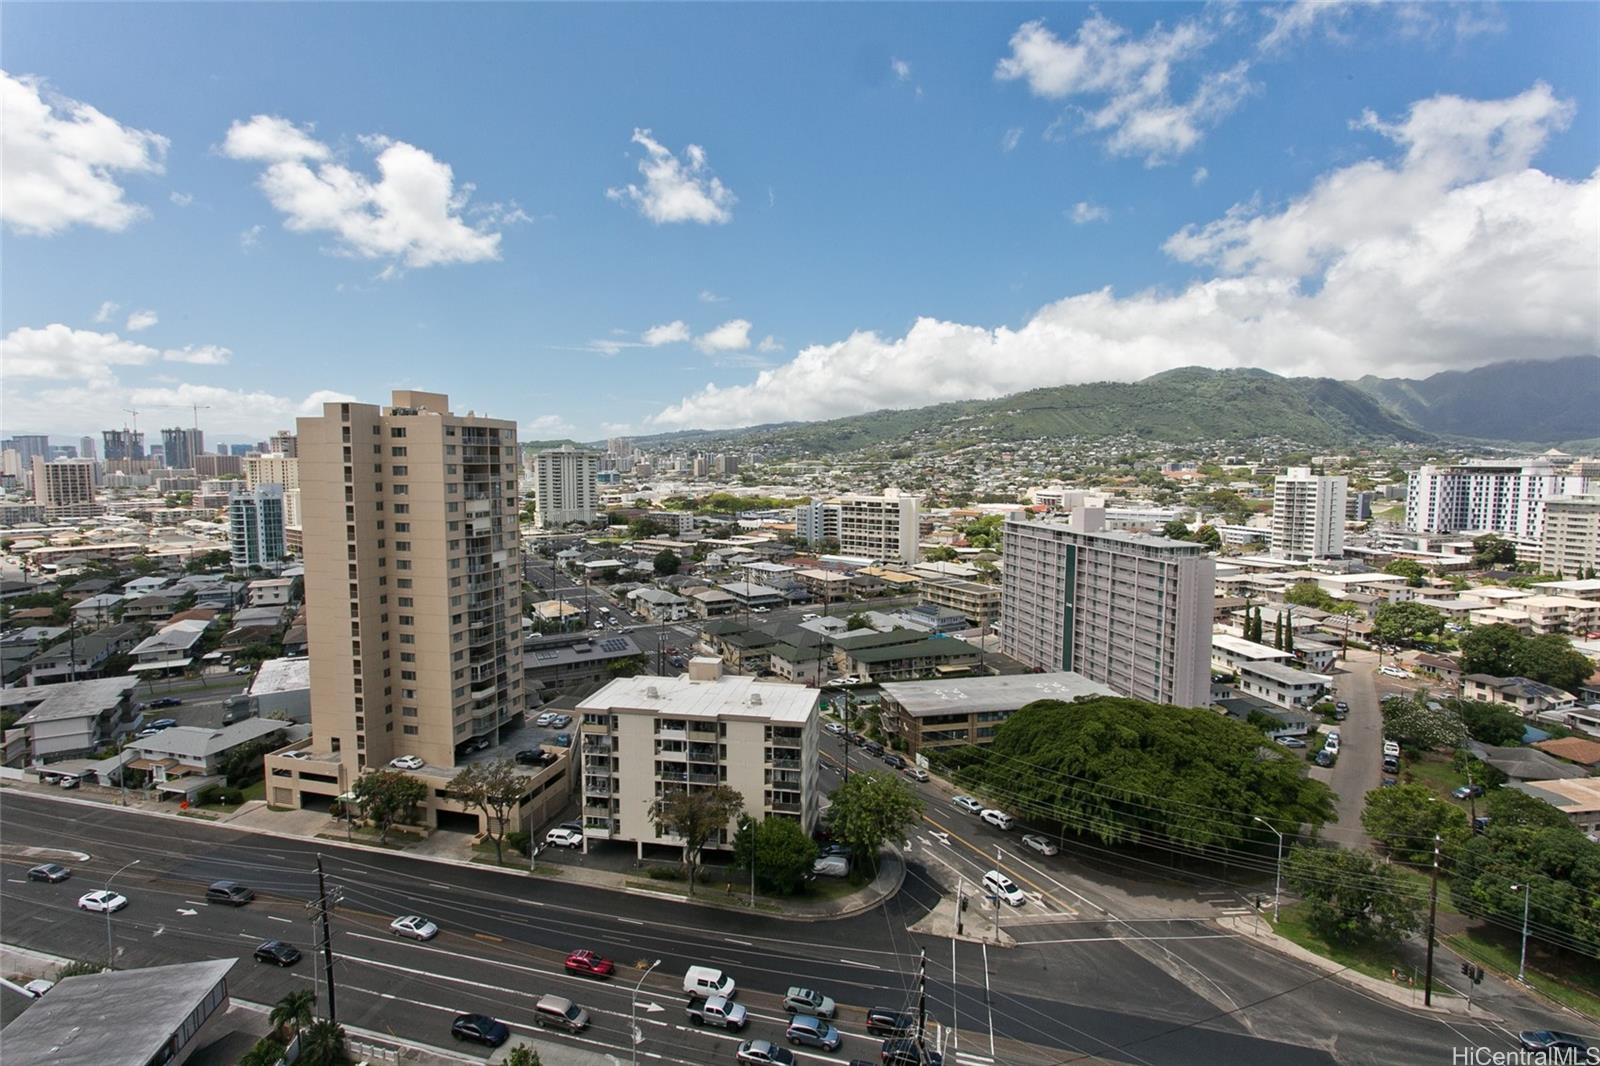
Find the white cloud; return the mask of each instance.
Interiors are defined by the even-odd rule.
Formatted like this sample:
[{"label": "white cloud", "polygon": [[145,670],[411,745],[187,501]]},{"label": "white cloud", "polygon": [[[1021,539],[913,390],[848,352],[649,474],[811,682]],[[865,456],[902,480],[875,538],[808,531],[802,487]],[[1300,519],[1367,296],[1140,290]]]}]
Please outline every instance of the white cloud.
[{"label": "white cloud", "polygon": [[1108,289],[1074,295],[1045,306],[1019,327],[985,327],[922,317],[900,338],[859,331],[840,341],[805,347],[790,361],[736,387],[707,386],[650,419],[656,428],[715,428],[906,407],[977,396],[992,397],[1041,386],[1109,379],[1132,380],[1178,366],[1259,367],[1284,374],[1418,376],[1515,357],[1550,358],[1600,348],[1600,241],[1592,221],[1600,215],[1600,170],[1574,181],[1544,173],[1530,163],[1550,134],[1572,120],[1572,107],[1538,85],[1509,100],[1475,101],[1446,96],[1419,101],[1398,122],[1363,116],[1358,129],[1379,132],[1397,146],[1389,158],[1360,162],[1323,174],[1302,197],[1280,206],[1238,205],[1215,222],[1179,231],[1164,246],[1177,259],[1215,269],[1178,291],[1150,290],[1120,297]]},{"label": "white cloud", "polygon": [[1086,201],[1080,201],[1075,204],[1069,213],[1069,218],[1074,224],[1081,225],[1094,222],[1102,222],[1110,219],[1110,211],[1103,206]]},{"label": "white cloud", "polygon": [[909,62],[897,57],[892,57],[890,61],[890,69],[897,81],[902,82],[908,82],[913,74]]},{"label": "white cloud", "polygon": [[1002,152],[1010,153],[1019,145],[1023,130],[1019,127],[1013,127],[1006,130],[1001,139],[1000,144]]},{"label": "white cloud", "polygon": [[[144,365],[157,359],[160,353],[152,347],[120,338],[117,334],[74,329],[59,322],[41,328],[18,327],[0,341],[0,359],[9,378],[81,379],[93,382],[113,380],[112,367]],[[8,395],[8,405],[15,398]]]},{"label": "white cloud", "polygon": [[649,129],[634,129],[631,141],[645,149],[645,154],[637,166],[645,184],[606,189],[606,197],[621,202],[632,202],[645,217],[658,224],[683,222],[726,223],[732,219],[731,207],[737,202],[733,192],[711,173],[704,149],[694,144],[687,145],[681,159],[652,137]]},{"label": "white cloud", "polygon": [[671,322],[651,327],[640,336],[645,346],[656,347],[672,343],[679,343],[689,341],[691,334],[688,326],[683,320],[675,320]]},{"label": "white cloud", "polygon": [[232,353],[228,348],[212,345],[190,345],[179,349],[167,349],[162,352],[162,361],[207,366],[218,366],[225,365],[230,361]]},{"label": "white cloud", "polygon": [[127,202],[116,178],[121,174],[160,174],[170,141],[159,134],[122,125],[90,105],[45,90],[43,80],[28,76],[16,77],[0,69],[0,157],[4,164],[4,196],[0,198],[0,219],[20,233],[45,236],[77,224],[118,232],[149,213],[147,207]]},{"label": "white cloud", "polygon": [[260,237],[265,227],[261,224],[255,224],[242,231],[239,236],[239,242],[242,250],[249,252],[260,244]]},{"label": "white cloud", "polygon": [[1195,169],[1191,176],[1191,185],[1198,186],[1202,184],[1209,178],[1209,170],[1204,166],[1200,166]]},{"label": "white cloud", "polygon": [[1192,149],[1203,138],[1205,130],[1233,111],[1251,90],[1246,63],[1201,74],[1187,100],[1174,98],[1173,68],[1198,58],[1215,39],[1213,31],[1197,19],[1184,19],[1169,29],[1158,24],[1142,37],[1135,37],[1118,24],[1096,12],[1084,20],[1071,40],[1060,39],[1040,21],[1025,22],[1010,38],[1011,53],[996,65],[996,79],[1025,81],[1033,95],[1050,100],[1084,99],[1092,102],[1077,111],[1083,130],[1105,134],[1107,150],[1116,155],[1142,156],[1149,165],[1165,162]]},{"label": "white cloud", "polygon": [[1310,35],[1320,24],[1328,33],[1337,35],[1337,25],[1357,3],[1366,4],[1375,0],[1293,0],[1293,2],[1274,7],[1265,7],[1261,9],[1270,24],[1269,30],[1257,43],[1262,51],[1273,51]]},{"label": "white cloud", "polygon": [[546,414],[523,423],[519,430],[519,436],[526,439],[548,439],[571,436],[576,430],[562,415]]},{"label": "white cloud", "polygon": [[159,320],[157,313],[151,310],[139,310],[130,314],[126,322],[125,328],[130,332],[138,332],[155,326]]},{"label": "white cloud", "polygon": [[179,207],[186,207],[191,205],[194,199],[193,194],[177,191],[172,191],[169,195],[170,202]]},{"label": "white cloud", "polygon": [[694,344],[703,353],[721,353],[747,350],[751,347],[750,332],[752,326],[749,321],[742,319],[733,319],[722,324],[695,339]]},{"label": "white cloud", "polygon": [[710,290],[701,290],[698,296],[700,302],[707,303],[716,303],[727,302],[729,298],[718,294]]},{"label": "white cloud", "polygon": [[103,302],[93,317],[93,321],[97,323],[107,323],[115,313],[119,310],[121,305],[115,302],[107,300]]},{"label": "white cloud", "polygon": [[769,334],[757,345],[757,350],[762,353],[774,353],[784,351],[784,346],[781,341],[777,340],[773,335]]},{"label": "white cloud", "polygon": [[[278,116],[257,115],[231,125],[221,151],[231,158],[268,164],[257,182],[271,204],[285,216],[285,227],[296,232],[326,232],[334,234],[343,253],[370,259],[387,259],[411,268],[499,259],[502,228],[529,218],[514,204],[469,205],[474,185],[456,186],[452,168],[421,148],[378,135],[358,138],[363,147],[376,155],[377,181],[334,161],[329,148],[312,137],[311,133]],[[241,243],[250,248],[254,240],[241,238]]]},{"label": "white cloud", "polygon": [[1459,41],[1487,34],[1503,32],[1507,26],[1497,4],[1476,2],[1453,3],[1389,2],[1382,0],[1293,0],[1289,3],[1259,8],[1270,25],[1257,44],[1262,53],[1281,53],[1290,45],[1317,34],[1338,43],[1350,43],[1356,36],[1347,29],[1347,23],[1367,12],[1394,19],[1396,33],[1405,38],[1428,40],[1450,38]]}]

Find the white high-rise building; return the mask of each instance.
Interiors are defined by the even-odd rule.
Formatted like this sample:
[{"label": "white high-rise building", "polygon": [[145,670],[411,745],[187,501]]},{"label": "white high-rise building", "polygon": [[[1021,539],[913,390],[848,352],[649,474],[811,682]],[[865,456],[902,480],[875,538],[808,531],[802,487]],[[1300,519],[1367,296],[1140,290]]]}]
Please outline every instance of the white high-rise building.
[{"label": "white high-rise building", "polygon": [[596,520],[598,513],[597,483],[598,455],[566,445],[559,448],[538,451],[534,458],[535,523],[540,528],[554,528],[573,523],[588,524]]},{"label": "white high-rise building", "polygon": [[1004,524],[1005,552],[1001,604],[1001,651],[1029,666],[1048,671],[1071,671],[1131,697],[1182,706],[1207,706],[1210,698],[1210,660],[1215,568],[1203,545],[1148,535],[1105,531],[1103,509],[1078,507],[1068,521],[1049,519],[1030,521],[1013,514]]},{"label": "white high-rise building", "polygon": [[1551,497],[1545,500],[1541,571],[1570,578],[1582,577],[1590,570],[1600,569],[1600,494]]},{"label": "white high-rise building", "polygon": [[1306,467],[1291,467],[1275,479],[1270,543],[1272,554],[1285,559],[1309,559],[1338,557],[1342,555],[1348,481],[1344,476],[1315,475]]},{"label": "white high-rise building", "polygon": [[1447,533],[1461,531],[1486,531],[1524,540],[1539,540],[1543,534],[1544,501],[1552,497],[1600,493],[1600,460],[1577,458],[1552,450],[1536,458],[1501,461],[1473,461],[1443,466],[1426,465],[1410,475],[1407,496],[1407,529],[1422,533]]},{"label": "white high-rise building", "polygon": [[275,452],[244,456],[241,460],[241,470],[247,488],[253,489],[260,485],[273,484],[283,486],[284,525],[297,529],[301,528],[300,505],[301,493],[300,489],[299,458]]},{"label": "white high-rise building", "polygon": [[827,502],[813,499],[811,503],[795,506],[796,540],[802,544],[815,545],[826,540],[837,541],[839,536],[840,516],[840,505],[835,502]]},{"label": "white high-rise building", "polygon": [[252,488],[237,487],[229,497],[230,545],[231,566],[236,570],[277,567],[286,554],[285,537],[286,512],[283,486],[264,482]]},{"label": "white high-rise building", "polygon": [[839,507],[839,541],[841,554],[910,564],[918,561],[920,534],[920,498],[890,490],[881,497],[850,493],[828,502]]}]

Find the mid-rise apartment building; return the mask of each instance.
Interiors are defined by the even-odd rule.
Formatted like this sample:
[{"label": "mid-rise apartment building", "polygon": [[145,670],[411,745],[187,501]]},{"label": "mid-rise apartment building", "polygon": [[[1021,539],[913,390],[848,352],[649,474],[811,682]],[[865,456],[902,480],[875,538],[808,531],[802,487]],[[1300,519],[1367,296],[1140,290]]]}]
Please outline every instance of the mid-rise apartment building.
[{"label": "mid-rise apartment building", "polygon": [[1600,568],[1600,492],[1586,495],[1556,496],[1545,500],[1544,515],[1542,571],[1578,579]]},{"label": "mid-rise apartment building", "polygon": [[292,432],[286,429],[275,432],[269,440],[268,445],[271,452],[291,459],[297,457],[298,453],[297,436]]},{"label": "mid-rise apartment building", "polygon": [[559,448],[538,451],[534,458],[534,506],[535,524],[540,528],[556,528],[574,523],[587,524],[594,522],[598,514],[597,479],[599,455],[567,445]]},{"label": "mid-rise apartment building", "polygon": [[796,506],[794,513],[797,542],[808,545],[815,545],[823,541],[837,541],[839,537],[840,506],[836,503],[814,500],[810,503]]},{"label": "mid-rise apartment building", "polygon": [[188,428],[175,427],[161,430],[164,461],[168,467],[175,469],[195,469],[196,458],[204,452],[203,432],[196,428]]},{"label": "mid-rise apartment building", "polygon": [[844,555],[914,564],[919,558],[920,523],[920,501],[918,497],[900,494],[892,490],[884,495],[877,496],[849,493],[831,501],[839,506],[839,552]]},{"label": "mid-rise apartment building", "polygon": [[[282,451],[241,457],[241,472],[247,487],[252,489],[260,485],[275,484],[283,487],[285,525],[292,528],[301,528],[299,459]],[[293,435],[289,435],[289,440],[294,441]]]},{"label": "mid-rise apartment building", "polygon": [[307,624],[312,687],[312,750],[331,754],[348,778],[400,755],[415,755],[447,777],[464,746],[497,742],[503,726],[520,722],[523,705],[515,422],[450,411],[446,395],[398,389],[389,407],[358,403],[325,403],[323,415],[298,420]]},{"label": "mid-rise apartment building", "polygon": [[251,488],[236,488],[228,499],[231,566],[236,570],[276,567],[286,556],[285,533],[285,495],[282,485],[264,483]]},{"label": "mid-rise apartment building", "polygon": [[1313,559],[1342,556],[1348,482],[1346,477],[1313,474],[1309,467],[1293,467],[1275,478],[1270,545],[1272,554],[1286,559]]},{"label": "mid-rise apartment building", "polygon": [[1075,508],[1069,521],[1050,519],[1030,521],[1016,514],[1006,521],[1001,613],[1002,652],[1028,665],[1048,671],[1070,671],[1106,685],[1125,696],[1184,706],[1205,706],[1209,701],[1210,658],[1215,566],[1202,545],[1159,537],[1104,530],[1101,509]]},{"label": "mid-rise apartment building", "polygon": [[[677,677],[641,676],[614,680],[578,704],[583,826],[586,838],[634,842],[641,859],[648,844],[682,848],[683,840],[653,825],[648,813],[657,799],[675,791],[727,786],[744,796],[743,814],[755,819],[783,817],[796,819],[808,833],[814,828],[818,812],[819,693],[816,689],[722,674],[720,659],[698,656],[689,661],[687,674]],[[708,847],[730,847],[738,821],[737,816]]]},{"label": "mid-rise apartment building", "polygon": [[32,458],[32,466],[35,501],[42,506],[48,519],[89,517],[101,512],[96,499],[96,461],[85,459],[63,459],[47,462],[42,455],[35,454]]},{"label": "mid-rise apartment building", "polygon": [[1488,531],[1515,538],[1538,540],[1542,535],[1545,514],[1544,502],[1552,497],[1600,492],[1600,460],[1580,459],[1552,450],[1538,457],[1508,461],[1474,461],[1442,466],[1425,465],[1408,477],[1406,528],[1416,532],[1441,533],[1460,531]]}]

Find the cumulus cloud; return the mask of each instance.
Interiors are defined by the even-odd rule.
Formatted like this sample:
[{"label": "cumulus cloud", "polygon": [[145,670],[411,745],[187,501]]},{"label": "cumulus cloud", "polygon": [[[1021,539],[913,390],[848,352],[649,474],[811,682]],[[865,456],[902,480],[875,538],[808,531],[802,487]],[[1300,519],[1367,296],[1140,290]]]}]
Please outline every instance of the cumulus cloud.
[{"label": "cumulus cloud", "polygon": [[563,416],[556,414],[546,414],[523,423],[519,430],[519,436],[526,439],[545,439],[571,436],[576,430]]},{"label": "cumulus cloud", "polygon": [[93,382],[113,379],[112,367],[145,365],[159,358],[160,352],[153,347],[120,338],[117,334],[75,329],[60,323],[53,323],[41,328],[17,327],[0,342],[0,357],[8,378],[83,379]]},{"label": "cumulus cloud", "polygon": [[186,207],[192,204],[194,198],[192,194],[178,191],[172,191],[169,195],[170,202],[179,207]]},{"label": "cumulus cloud", "polygon": [[157,313],[152,310],[140,310],[131,313],[126,322],[126,329],[130,332],[138,332],[155,326],[159,320]]},{"label": "cumulus cloud", "polygon": [[1074,224],[1081,225],[1094,222],[1102,222],[1110,219],[1110,211],[1103,206],[1086,201],[1078,201],[1068,213],[1070,219]]},{"label": "cumulus cloud", "polygon": [[716,303],[727,302],[729,297],[718,294],[710,289],[700,291],[698,298],[702,303]]},{"label": "cumulus cloud", "polygon": [[631,141],[645,150],[637,167],[645,182],[607,189],[606,197],[619,202],[632,203],[643,216],[658,224],[685,222],[720,224],[731,220],[736,197],[711,171],[704,149],[696,144],[688,144],[680,158],[653,138],[649,129],[634,129]]},{"label": "cumulus cloud", "polygon": [[[271,204],[285,216],[285,227],[294,232],[326,232],[335,235],[340,252],[362,258],[386,260],[412,268],[499,259],[502,228],[529,218],[514,204],[470,204],[474,185],[456,185],[452,167],[409,143],[375,135],[358,138],[363,147],[376,156],[377,180],[337,162],[330,148],[313,137],[311,130],[278,116],[258,115],[231,124],[220,150],[232,159],[266,164],[257,183]],[[248,249],[255,241],[248,236],[240,241]]]},{"label": "cumulus cloud", "polygon": [[76,378],[72,382],[28,381],[7,390],[7,413],[28,424],[47,425],[60,434],[95,433],[106,426],[123,424],[127,417],[122,408],[185,408],[198,403],[202,408],[202,426],[220,426],[232,432],[263,437],[288,424],[297,416],[322,415],[322,403],[350,402],[355,396],[331,390],[319,390],[299,399],[259,390],[227,388],[180,382],[131,387],[114,379],[91,381]]},{"label": "cumulus cloud", "polygon": [[751,347],[750,332],[753,324],[743,319],[732,319],[695,338],[694,344],[701,351],[708,354],[744,351]]},{"label": "cumulus cloud", "polygon": [[790,361],[731,388],[711,385],[656,414],[650,423],[661,428],[715,428],[897,408],[1093,380],[1133,380],[1177,366],[1259,367],[1285,374],[1418,376],[1515,357],[1547,358],[1600,349],[1600,243],[1592,220],[1600,216],[1600,172],[1565,181],[1531,165],[1548,137],[1571,121],[1573,108],[1542,84],[1507,100],[1477,101],[1444,95],[1417,102],[1396,121],[1365,115],[1354,133],[1379,135],[1391,146],[1385,156],[1326,172],[1301,196],[1283,205],[1240,204],[1212,223],[1183,228],[1164,245],[1174,259],[1210,270],[1179,291],[1150,290],[1120,297],[1109,288],[1073,295],[1043,307],[1019,327],[989,327],[922,317],[901,337],[861,331],[836,342],[805,347]]},{"label": "cumulus cloud", "polygon": [[103,302],[98,309],[93,317],[93,321],[97,323],[107,323],[115,313],[119,310],[121,305],[115,302],[107,300]]},{"label": "cumulus cloud", "polygon": [[675,320],[671,322],[651,327],[641,335],[642,342],[647,346],[656,347],[672,343],[679,343],[689,341],[691,334],[688,324],[681,320]]},{"label": "cumulus cloud", "polygon": [[757,346],[757,350],[762,353],[767,353],[769,354],[784,351],[784,344],[769,333]]},{"label": "cumulus cloud", "polygon": [[1184,19],[1169,29],[1158,24],[1142,37],[1135,37],[1122,26],[1096,12],[1085,19],[1071,39],[1058,38],[1041,20],[1024,23],[1010,38],[1010,54],[999,61],[994,76],[1001,81],[1024,81],[1035,96],[1055,101],[1087,101],[1073,109],[1084,130],[1104,135],[1107,150],[1116,155],[1141,156],[1151,165],[1169,161],[1193,148],[1203,137],[1206,130],[1237,108],[1252,89],[1246,63],[1201,73],[1186,99],[1178,99],[1173,90],[1173,68],[1198,59],[1215,38],[1213,31],[1199,19]]},{"label": "cumulus cloud", "polygon": [[0,198],[0,219],[19,233],[47,236],[77,224],[118,232],[149,213],[146,207],[126,201],[118,178],[124,174],[160,174],[170,141],[162,135],[121,124],[90,105],[46,90],[40,78],[12,75],[0,69],[0,157],[4,163],[4,196]]},{"label": "cumulus cloud", "polygon": [[230,361],[232,353],[230,349],[214,345],[190,345],[175,349],[167,349],[162,352],[163,361],[206,366],[218,366],[225,365]]}]

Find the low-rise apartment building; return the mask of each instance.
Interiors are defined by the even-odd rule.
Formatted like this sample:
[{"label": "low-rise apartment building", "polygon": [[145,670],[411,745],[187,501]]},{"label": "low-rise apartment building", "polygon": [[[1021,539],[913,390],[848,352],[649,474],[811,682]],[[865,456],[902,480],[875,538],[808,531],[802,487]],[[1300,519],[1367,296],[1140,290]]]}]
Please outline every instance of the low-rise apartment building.
[{"label": "low-rise apartment building", "polygon": [[1288,663],[1294,661],[1294,653],[1273,648],[1269,646],[1225,633],[1213,633],[1211,639],[1211,664],[1214,671],[1233,673],[1245,665],[1267,662]]},{"label": "low-rise apartment building", "polygon": [[33,763],[46,762],[90,754],[117,741],[120,737],[132,731],[137,720],[131,694],[138,682],[136,677],[118,676],[32,687],[0,689],[0,708],[21,713],[15,728],[25,731],[25,760]]},{"label": "low-rise apartment building", "polygon": [[570,692],[601,683],[611,677],[613,671],[628,660],[643,659],[644,653],[630,635],[624,633],[580,631],[568,634],[554,634],[530,637],[524,645],[523,660],[523,687],[531,708],[564,692]]},{"label": "low-rise apartment building", "polygon": [[1574,706],[1577,702],[1571,694],[1543,683],[1520,677],[1499,677],[1483,674],[1467,674],[1462,677],[1462,697],[1469,700],[1502,704],[1526,717]]},{"label": "low-rise apartment building", "polygon": [[920,591],[921,602],[948,608],[965,616],[976,627],[986,627],[999,618],[1001,600],[1001,586],[953,578],[924,578]]},{"label": "low-rise apartment building", "polygon": [[[813,689],[723,674],[718,658],[691,658],[687,675],[673,678],[646,676],[618,679],[579,702],[582,810],[585,838],[633,842],[641,859],[647,846],[683,847],[682,840],[652,823],[649,813],[657,799],[673,792],[725,785],[744,796],[743,814],[752,818],[783,817],[796,819],[808,833],[815,827],[818,810],[818,693]],[[736,818],[707,846],[728,848],[736,826]]]},{"label": "low-rise apartment building", "polygon": [[1018,709],[1040,700],[1072,701],[1086,697],[1118,695],[1110,688],[1071,672],[978,677],[949,680],[893,682],[882,685],[879,712],[883,729],[904,742],[912,756],[939,749],[991,743],[997,727]]},{"label": "low-rise apartment building", "polygon": [[1600,778],[1583,778],[1514,782],[1508,786],[1549,803],[1568,817],[1569,821],[1593,841],[1600,841]]},{"label": "low-rise apartment building", "polygon": [[1319,702],[1328,692],[1333,680],[1330,676],[1296,669],[1274,662],[1242,663],[1239,668],[1239,692],[1265,701],[1277,707],[1292,710],[1307,708]]},{"label": "low-rise apartment building", "polygon": [[140,627],[132,623],[103,628],[93,633],[54,645],[28,661],[26,684],[34,686],[97,678],[109,660],[113,657],[130,651],[139,641]]}]

